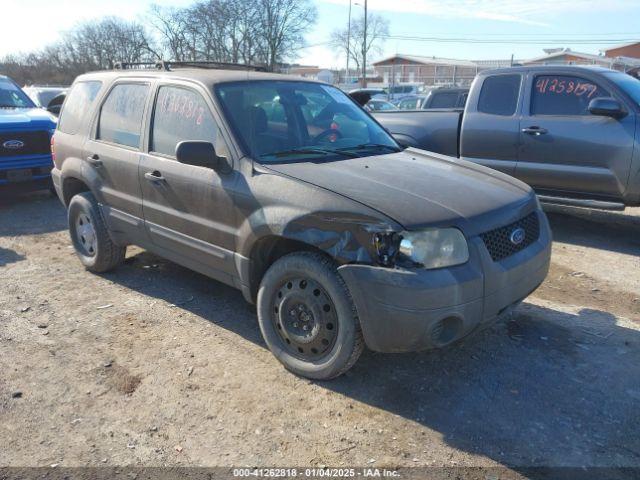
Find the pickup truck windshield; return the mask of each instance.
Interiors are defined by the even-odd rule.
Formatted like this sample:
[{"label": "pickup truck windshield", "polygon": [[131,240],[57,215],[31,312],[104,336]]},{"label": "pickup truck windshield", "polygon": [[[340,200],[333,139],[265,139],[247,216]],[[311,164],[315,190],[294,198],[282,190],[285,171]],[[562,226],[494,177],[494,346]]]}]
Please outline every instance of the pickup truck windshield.
[{"label": "pickup truck windshield", "polygon": [[17,85],[7,78],[0,78],[0,108],[35,108],[35,104],[29,98]]},{"label": "pickup truck windshield", "polygon": [[394,139],[344,93],[334,87],[308,82],[285,81],[226,82],[215,87],[215,92],[223,107],[227,119],[236,134],[254,159],[262,163],[278,163],[311,159],[315,161],[375,155],[401,151]]},{"label": "pickup truck windshield", "polygon": [[640,105],[640,80],[637,79],[627,74],[622,73],[618,72],[613,72],[609,73],[606,73],[603,75],[613,82],[631,97],[637,105]]}]

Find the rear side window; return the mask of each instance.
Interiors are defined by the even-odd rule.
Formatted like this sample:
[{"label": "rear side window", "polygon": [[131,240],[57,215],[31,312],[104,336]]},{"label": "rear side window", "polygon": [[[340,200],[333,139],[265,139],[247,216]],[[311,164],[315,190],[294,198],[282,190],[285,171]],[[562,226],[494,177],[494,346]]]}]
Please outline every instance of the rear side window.
[{"label": "rear side window", "polygon": [[433,94],[431,103],[430,108],[453,108],[456,106],[458,99],[458,92],[451,92],[447,93],[443,92]]},{"label": "rear side window", "polygon": [[150,151],[174,157],[177,144],[182,141],[194,140],[211,142],[216,148],[218,154],[224,154],[217,144],[218,128],[206,102],[199,93],[185,88],[169,86],[163,86],[159,88],[154,114],[152,127]]},{"label": "rear side window", "polygon": [[73,86],[66,99],[58,121],[58,130],[70,134],[75,134],[83,123],[84,118],[91,108],[102,85],[101,81],[87,81],[85,82],[78,82]]},{"label": "rear side window", "polygon": [[600,97],[610,97],[609,93],[593,82],[579,77],[569,76],[557,76],[537,76],[534,81],[531,105],[531,115],[589,115],[588,106],[592,99]]},{"label": "rear side window", "polygon": [[398,106],[402,109],[406,109],[408,110],[415,109],[417,104],[418,99],[405,99],[407,100],[402,100]]},{"label": "rear side window", "polygon": [[512,116],[516,111],[521,81],[521,75],[499,75],[495,76],[491,76],[485,79],[481,91],[478,106],[478,111],[489,114],[505,116]]},{"label": "rear side window", "polygon": [[149,86],[145,84],[117,84],[109,93],[101,108],[96,139],[131,147],[139,148],[142,127],[142,120],[146,101],[149,90]]}]

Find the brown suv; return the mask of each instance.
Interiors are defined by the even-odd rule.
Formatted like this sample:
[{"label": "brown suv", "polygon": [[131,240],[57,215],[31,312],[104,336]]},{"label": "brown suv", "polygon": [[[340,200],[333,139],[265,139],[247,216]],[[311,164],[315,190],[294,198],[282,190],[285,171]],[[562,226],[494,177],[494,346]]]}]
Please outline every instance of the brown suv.
[{"label": "brown suv", "polygon": [[75,82],[64,105],[54,140],[55,167],[52,173],[59,197],[67,207],[71,237],[82,264],[96,273],[114,268],[124,259],[126,246],[132,243],[241,290],[248,301],[256,303],[260,327],[268,347],[287,368],[300,375],[320,379],[336,377],[354,364],[365,345],[380,352],[400,352],[444,346],[491,322],[531,293],[546,277],[550,253],[550,230],[532,189],[517,180],[481,166],[414,149],[403,150],[383,128],[344,93],[330,85],[274,74],[227,70],[179,69],[158,71],[120,70],[82,75]]}]

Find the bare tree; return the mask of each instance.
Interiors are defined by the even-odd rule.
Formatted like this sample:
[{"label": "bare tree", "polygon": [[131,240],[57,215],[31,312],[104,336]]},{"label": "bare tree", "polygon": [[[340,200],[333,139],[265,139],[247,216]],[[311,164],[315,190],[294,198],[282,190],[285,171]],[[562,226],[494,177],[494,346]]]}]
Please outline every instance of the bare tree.
[{"label": "bare tree", "polygon": [[299,49],[304,46],[304,35],[317,20],[317,11],[314,5],[308,0],[258,0],[258,5],[261,13],[259,26],[264,60],[270,70],[275,70],[278,63],[286,59],[295,57]]},{"label": "bare tree", "polygon": [[[112,17],[82,23],[62,35],[61,40],[37,52],[8,56],[0,60],[0,68],[20,83],[69,83],[78,75],[90,70],[113,68],[116,62],[136,62],[163,59],[178,61],[203,60],[265,65],[275,71],[280,62],[295,58],[299,50],[304,44],[304,36],[316,20],[317,12],[310,0],[198,0],[187,8],[167,8],[152,4],[145,24]],[[148,27],[155,33],[149,34]]]},{"label": "bare tree", "polygon": [[80,25],[66,35],[64,39],[67,45],[67,50],[72,53],[81,64],[98,69],[112,68],[117,61],[132,62],[149,60],[158,56],[152,47],[144,26],[136,22],[129,22],[116,17],[107,17],[99,21],[89,22]]},{"label": "bare tree", "polygon": [[253,63],[257,57],[260,31],[257,27],[259,18],[255,0],[207,0],[196,4],[189,10],[189,26],[198,33],[198,54],[201,59],[239,63]]},{"label": "bare tree", "polygon": [[114,17],[108,17],[101,20],[82,23],[64,34],[59,42],[47,46],[41,51],[6,57],[0,61],[0,69],[22,84],[41,83],[53,83],[68,84],[78,75],[90,70],[113,68],[115,62],[122,61],[128,62],[149,61],[159,57],[145,28],[141,23],[127,21]]},{"label": "bare tree", "polygon": [[154,4],[150,6],[149,15],[149,23],[157,32],[160,38],[160,42],[163,48],[163,58],[167,57],[177,61],[193,60],[189,54],[189,45],[187,33],[189,21],[188,9],[183,9],[168,7],[164,7]]},{"label": "bare tree", "polygon": [[352,20],[351,24],[350,35],[347,27],[334,30],[331,35],[330,40],[330,45],[337,50],[348,56],[355,63],[356,71],[360,72],[362,69],[362,64],[365,52],[367,57],[371,54],[380,54],[382,51],[382,46],[386,38],[389,34],[389,23],[387,19],[373,13],[369,13],[367,17],[367,28],[366,43],[365,45],[364,26],[364,15],[358,19]]}]

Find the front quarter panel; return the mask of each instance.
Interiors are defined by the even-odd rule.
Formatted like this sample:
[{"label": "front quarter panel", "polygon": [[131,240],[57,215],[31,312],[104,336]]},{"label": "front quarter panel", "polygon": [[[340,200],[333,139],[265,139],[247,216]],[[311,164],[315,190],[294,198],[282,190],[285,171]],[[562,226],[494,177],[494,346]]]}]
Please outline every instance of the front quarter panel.
[{"label": "front quarter panel", "polygon": [[278,236],[297,241],[313,246],[325,252],[341,264],[348,263],[374,263],[374,246],[372,241],[374,232],[400,231],[399,225],[375,211],[343,196],[280,174],[257,171],[247,178],[248,182],[238,187],[235,207],[239,209],[238,217],[243,219],[238,230],[237,252],[246,258],[250,257],[252,249],[257,241],[268,236]]}]

